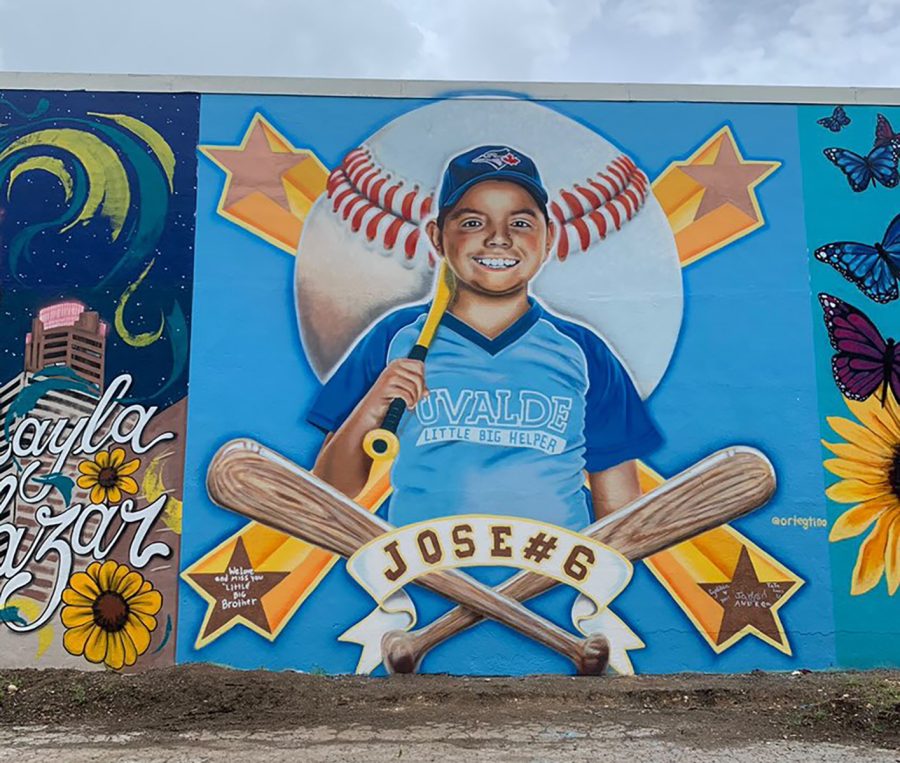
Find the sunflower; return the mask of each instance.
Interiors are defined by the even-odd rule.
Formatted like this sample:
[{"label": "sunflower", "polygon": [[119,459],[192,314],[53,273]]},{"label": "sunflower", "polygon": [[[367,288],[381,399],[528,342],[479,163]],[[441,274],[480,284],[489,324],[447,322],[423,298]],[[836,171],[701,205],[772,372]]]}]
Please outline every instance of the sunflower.
[{"label": "sunflower", "polygon": [[98,562],[91,563],[85,572],[77,572],[71,577],[62,597],[65,604],[61,611],[61,620],[66,629],[63,639],[64,648],[72,655],[83,655],[89,662],[104,663],[115,670],[132,664],[149,648],[152,632],[157,626],[156,616],[162,605],[162,595],[139,573],[110,559],[102,564]]},{"label": "sunflower", "polygon": [[87,460],[79,463],[78,468],[81,473],[77,480],[78,487],[90,490],[90,499],[94,504],[109,503],[116,503],[122,500],[122,494],[137,494],[139,485],[131,475],[140,467],[140,459],[134,459],[125,463],[125,451],[121,448],[116,448],[109,452],[101,451],[96,454],[95,461]]},{"label": "sunflower", "polygon": [[851,595],[860,595],[874,588],[885,574],[889,594],[893,595],[900,585],[900,405],[891,392],[887,392],[884,404],[875,394],[863,403],[845,399],[846,404],[859,423],[840,417],[827,417],[828,424],[847,441],[835,444],[822,442],[837,458],[826,459],[823,466],[842,479],[826,489],[826,495],[835,502],[855,504],[836,520],[830,532],[829,540],[834,542],[858,536],[872,528],[860,547],[851,582]]}]

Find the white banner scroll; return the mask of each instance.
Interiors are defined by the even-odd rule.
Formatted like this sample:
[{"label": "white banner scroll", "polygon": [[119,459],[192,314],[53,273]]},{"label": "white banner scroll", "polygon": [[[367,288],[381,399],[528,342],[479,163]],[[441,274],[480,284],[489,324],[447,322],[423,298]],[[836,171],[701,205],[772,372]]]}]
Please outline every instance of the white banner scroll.
[{"label": "white banner scroll", "polygon": [[535,572],[576,588],[580,593],[572,608],[572,622],[585,636],[600,632],[609,638],[611,649],[610,666],[621,675],[634,673],[627,651],[644,647],[644,642],[607,607],[630,581],[633,569],[629,560],[611,548],[591,538],[548,523],[513,517],[478,515],[460,515],[411,524],[382,535],[363,546],[347,562],[347,570],[380,606],[341,635],[338,640],[359,644],[363,647],[356,673],[369,674],[382,662],[381,639],[389,630],[411,630],[417,618],[413,602],[402,588],[423,575],[444,569],[485,566],[506,566]]}]

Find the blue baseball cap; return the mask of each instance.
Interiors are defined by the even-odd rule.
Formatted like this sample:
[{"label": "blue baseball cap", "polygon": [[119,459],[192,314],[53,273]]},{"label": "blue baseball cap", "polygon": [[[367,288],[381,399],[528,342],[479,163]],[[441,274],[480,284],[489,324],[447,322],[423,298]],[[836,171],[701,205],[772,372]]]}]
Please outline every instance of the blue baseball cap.
[{"label": "blue baseball cap", "polygon": [[480,182],[491,180],[512,182],[521,186],[532,195],[544,209],[547,205],[548,195],[534,161],[520,151],[501,145],[487,145],[474,148],[451,159],[443,175],[440,188],[438,208],[441,211],[454,206],[469,189]]}]

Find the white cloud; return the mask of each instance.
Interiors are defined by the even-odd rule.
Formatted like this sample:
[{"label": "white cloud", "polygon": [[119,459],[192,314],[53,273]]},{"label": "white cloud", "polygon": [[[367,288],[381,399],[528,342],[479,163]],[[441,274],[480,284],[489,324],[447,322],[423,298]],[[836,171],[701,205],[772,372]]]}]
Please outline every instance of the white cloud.
[{"label": "white cloud", "polygon": [[896,47],[896,31],[900,26],[899,0],[757,0],[753,3],[706,0],[230,0],[156,0],[146,3],[99,0],[79,4],[68,0],[0,0],[0,47],[3,67],[10,70],[367,77],[472,80],[630,81],[861,85],[892,85],[900,81],[900,60]]}]

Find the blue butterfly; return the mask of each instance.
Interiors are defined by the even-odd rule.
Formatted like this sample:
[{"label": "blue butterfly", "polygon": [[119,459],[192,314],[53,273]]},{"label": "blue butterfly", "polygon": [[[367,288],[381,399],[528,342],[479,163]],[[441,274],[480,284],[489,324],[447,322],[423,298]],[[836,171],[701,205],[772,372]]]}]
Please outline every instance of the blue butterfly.
[{"label": "blue butterfly", "polygon": [[858,192],[864,191],[870,184],[875,185],[879,183],[887,188],[895,188],[900,182],[900,174],[898,168],[897,150],[893,144],[875,147],[867,156],[862,156],[846,149],[838,148],[826,148],[823,153],[828,159],[843,171],[853,191]]},{"label": "blue butterfly", "polygon": [[851,121],[842,106],[836,106],[833,111],[832,115],[817,120],[818,124],[833,132],[839,132],[845,126],[849,125]]},{"label": "blue butterfly", "polygon": [[846,279],[854,284],[869,298],[880,303],[887,303],[898,298],[898,279],[900,279],[900,213],[888,225],[881,244],[877,243],[872,246],[856,242],[837,242],[826,244],[815,251],[815,258],[832,266]]}]

